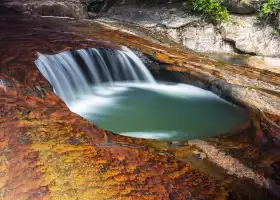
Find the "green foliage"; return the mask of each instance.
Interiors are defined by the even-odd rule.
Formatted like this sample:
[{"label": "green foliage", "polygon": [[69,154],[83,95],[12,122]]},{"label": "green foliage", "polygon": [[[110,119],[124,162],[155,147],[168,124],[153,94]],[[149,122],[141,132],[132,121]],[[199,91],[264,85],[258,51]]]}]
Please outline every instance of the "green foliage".
[{"label": "green foliage", "polygon": [[261,6],[259,10],[259,17],[263,20],[267,20],[267,19],[269,20],[277,16],[277,15],[280,11],[280,0],[264,0],[264,1]]},{"label": "green foliage", "polygon": [[202,14],[209,18],[212,21],[216,21],[214,22],[221,21],[228,21],[230,18],[228,11],[225,6],[223,6],[220,0],[191,0],[187,2],[187,11],[190,11]]}]

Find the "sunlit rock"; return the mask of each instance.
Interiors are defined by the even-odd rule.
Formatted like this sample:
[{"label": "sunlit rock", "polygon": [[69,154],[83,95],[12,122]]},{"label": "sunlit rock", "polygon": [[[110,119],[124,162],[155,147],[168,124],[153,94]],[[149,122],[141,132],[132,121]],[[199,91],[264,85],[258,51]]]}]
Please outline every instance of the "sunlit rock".
[{"label": "sunlit rock", "polygon": [[253,67],[259,68],[260,69],[272,71],[276,73],[280,74],[280,58],[265,57],[257,56],[253,56],[251,57],[250,57],[246,60],[247,64]]}]

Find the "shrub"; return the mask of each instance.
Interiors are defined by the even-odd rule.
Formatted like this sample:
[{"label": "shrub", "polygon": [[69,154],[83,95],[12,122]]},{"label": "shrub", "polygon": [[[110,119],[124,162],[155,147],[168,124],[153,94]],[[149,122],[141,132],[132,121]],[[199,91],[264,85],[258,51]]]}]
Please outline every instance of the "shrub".
[{"label": "shrub", "polygon": [[187,2],[187,10],[190,11],[202,14],[209,18],[210,20],[215,22],[220,21],[228,21],[230,18],[228,11],[225,6],[223,6],[220,0],[191,0]]},{"label": "shrub", "polygon": [[275,18],[280,11],[280,0],[264,0],[264,1],[261,6],[259,10],[259,17],[263,20],[269,20]]}]

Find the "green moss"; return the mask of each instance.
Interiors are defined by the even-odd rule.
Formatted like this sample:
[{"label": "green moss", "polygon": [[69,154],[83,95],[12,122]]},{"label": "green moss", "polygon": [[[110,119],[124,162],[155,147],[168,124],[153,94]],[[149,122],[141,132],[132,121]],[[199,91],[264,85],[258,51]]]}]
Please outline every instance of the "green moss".
[{"label": "green moss", "polygon": [[259,10],[259,15],[260,19],[265,20],[270,20],[274,18],[276,18],[277,15],[280,11],[280,0],[264,0],[264,1],[261,6]]},{"label": "green moss", "polygon": [[223,21],[229,21],[230,17],[228,11],[225,6],[223,6],[220,0],[191,0],[186,3],[186,8],[187,12],[193,12],[198,13],[203,15],[212,21],[216,22]]}]

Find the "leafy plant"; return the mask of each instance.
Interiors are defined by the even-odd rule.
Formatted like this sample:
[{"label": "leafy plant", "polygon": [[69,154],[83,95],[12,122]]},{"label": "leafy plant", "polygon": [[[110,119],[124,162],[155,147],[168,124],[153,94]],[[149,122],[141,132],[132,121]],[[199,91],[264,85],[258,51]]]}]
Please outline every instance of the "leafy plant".
[{"label": "leafy plant", "polygon": [[275,18],[280,11],[280,0],[264,0],[264,1],[261,6],[259,10],[259,17],[264,20],[269,19]]},{"label": "leafy plant", "polygon": [[220,0],[192,0],[187,2],[187,10],[205,15],[212,21],[216,21],[214,22],[221,21],[228,21],[230,18],[228,11],[225,6],[223,6]]}]

